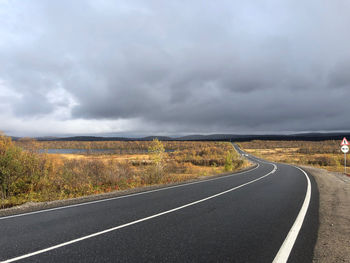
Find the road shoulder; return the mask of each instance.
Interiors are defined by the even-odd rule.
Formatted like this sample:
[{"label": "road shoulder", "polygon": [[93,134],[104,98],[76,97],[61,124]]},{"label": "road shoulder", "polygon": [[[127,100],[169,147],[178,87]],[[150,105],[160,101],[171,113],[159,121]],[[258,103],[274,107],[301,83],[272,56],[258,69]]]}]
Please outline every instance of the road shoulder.
[{"label": "road shoulder", "polygon": [[347,177],[339,173],[329,172],[323,169],[319,169],[307,166],[300,166],[314,177],[317,183],[320,197],[319,216],[319,226],[318,235],[315,247],[313,262],[327,263],[332,262],[350,262],[350,223],[349,205],[350,201],[350,177]]}]

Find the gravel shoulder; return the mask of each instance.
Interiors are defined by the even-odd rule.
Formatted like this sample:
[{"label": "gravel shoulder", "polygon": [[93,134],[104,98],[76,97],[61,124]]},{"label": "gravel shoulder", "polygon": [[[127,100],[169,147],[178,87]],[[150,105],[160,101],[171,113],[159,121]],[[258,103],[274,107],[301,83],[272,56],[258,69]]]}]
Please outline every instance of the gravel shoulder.
[{"label": "gravel shoulder", "polygon": [[350,211],[349,207],[350,203],[350,178],[342,174],[328,171],[307,166],[300,166],[309,172],[315,179],[317,183],[320,197],[319,216],[319,226],[317,242],[315,246],[313,262],[321,263],[340,262],[350,262]]}]

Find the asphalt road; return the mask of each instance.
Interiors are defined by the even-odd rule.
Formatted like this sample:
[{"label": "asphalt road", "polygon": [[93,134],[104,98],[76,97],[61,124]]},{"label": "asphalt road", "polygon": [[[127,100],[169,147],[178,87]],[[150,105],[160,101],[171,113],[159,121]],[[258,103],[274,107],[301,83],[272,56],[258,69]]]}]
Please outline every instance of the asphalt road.
[{"label": "asphalt road", "polygon": [[312,177],[295,167],[282,164],[273,164],[248,156],[257,163],[257,167],[248,171],[204,181],[165,188],[142,193],[74,206],[32,214],[24,214],[13,217],[0,217],[0,262],[27,262],[260,262],[285,262],[288,257],[288,262],[311,262],[318,226],[318,194],[316,185]]}]

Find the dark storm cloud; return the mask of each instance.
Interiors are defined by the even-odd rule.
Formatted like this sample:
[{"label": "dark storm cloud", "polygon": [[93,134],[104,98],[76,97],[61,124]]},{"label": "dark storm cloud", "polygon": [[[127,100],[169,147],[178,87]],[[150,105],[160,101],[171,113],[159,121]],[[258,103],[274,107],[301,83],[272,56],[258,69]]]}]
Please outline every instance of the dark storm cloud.
[{"label": "dark storm cloud", "polygon": [[[308,1],[301,3],[286,1],[283,5],[277,1],[265,1],[261,3],[234,1],[209,2],[197,1],[128,1],[116,3],[112,1],[32,1],[25,6],[18,2],[10,2],[4,14],[0,13],[0,32],[2,36],[0,42],[0,83],[19,95],[6,99],[13,113],[19,118],[52,114],[59,108],[69,107],[70,115],[65,118],[100,120],[135,120],[139,130],[167,132],[227,132],[337,130],[350,130],[350,123],[346,120],[350,107],[347,102],[350,94],[350,34],[350,4],[343,1]],[[58,90],[65,96],[54,99]],[[75,102],[68,104],[68,97]],[[5,102],[0,95],[0,104]]]},{"label": "dark storm cloud", "polygon": [[343,61],[336,64],[334,68],[330,71],[329,82],[330,80],[329,85],[330,87],[339,88],[348,88],[349,90],[350,84],[350,57],[347,61]]}]

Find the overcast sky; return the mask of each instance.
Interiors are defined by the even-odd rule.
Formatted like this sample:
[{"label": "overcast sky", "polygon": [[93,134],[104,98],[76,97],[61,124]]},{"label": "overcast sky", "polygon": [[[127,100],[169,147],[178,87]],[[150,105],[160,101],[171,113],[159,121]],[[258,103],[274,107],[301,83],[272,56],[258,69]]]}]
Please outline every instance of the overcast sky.
[{"label": "overcast sky", "polygon": [[76,134],[169,135],[199,133],[281,133],[311,131],[329,131],[350,130],[350,2],[346,0],[264,1],[221,1],[186,0],[166,1],[140,0],[96,1],[80,0],[12,1],[0,0],[0,129],[10,135],[32,136]]}]

